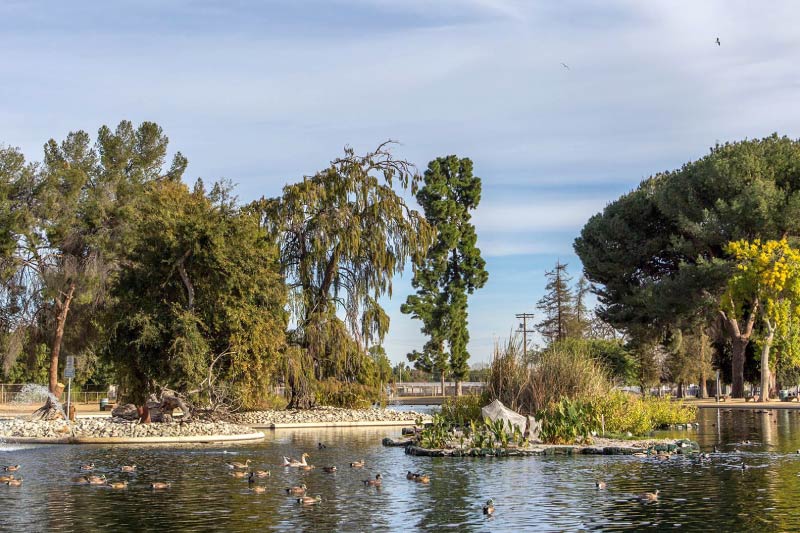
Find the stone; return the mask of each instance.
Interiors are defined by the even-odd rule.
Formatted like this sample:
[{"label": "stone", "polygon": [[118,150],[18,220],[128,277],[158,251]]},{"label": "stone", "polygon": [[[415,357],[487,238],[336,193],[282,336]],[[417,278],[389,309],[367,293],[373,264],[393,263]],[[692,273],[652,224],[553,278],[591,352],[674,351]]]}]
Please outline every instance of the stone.
[{"label": "stone", "polygon": [[111,413],[112,417],[121,418],[125,420],[137,420],[139,417],[137,409],[135,405],[131,403],[119,405],[113,409]]}]

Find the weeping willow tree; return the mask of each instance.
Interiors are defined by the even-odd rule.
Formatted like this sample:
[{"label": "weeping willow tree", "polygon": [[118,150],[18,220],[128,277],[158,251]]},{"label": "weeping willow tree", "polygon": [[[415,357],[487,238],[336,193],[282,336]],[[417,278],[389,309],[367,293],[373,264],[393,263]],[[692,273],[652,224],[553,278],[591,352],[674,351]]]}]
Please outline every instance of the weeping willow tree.
[{"label": "weeping willow tree", "polygon": [[285,373],[291,396],[289,406],[295,408],[309,408],[315,403],[313,382],[331,378],[346,382],[363,382],[369,379],[364,373],[374,368],[366,349],[372,344],[381,342],[389,327],[389,318],[378,301],[383,294],[391,294],[393,276],[402,271],[407,261],[420,259],[434,240],[434,231],[421,214],[409,207],[400,192],[410,189],[415,194],[420,178],[408,162],[394,158],[390,151],[390,142],[363,156],[346,147],[344,157],[332,161],[330,167],[285,188],[281,197],[257,201],[265,226],[280,244],[282,271],[290,288],[290,306],[295,328],[288,337],[296,349],[287,350]]}]

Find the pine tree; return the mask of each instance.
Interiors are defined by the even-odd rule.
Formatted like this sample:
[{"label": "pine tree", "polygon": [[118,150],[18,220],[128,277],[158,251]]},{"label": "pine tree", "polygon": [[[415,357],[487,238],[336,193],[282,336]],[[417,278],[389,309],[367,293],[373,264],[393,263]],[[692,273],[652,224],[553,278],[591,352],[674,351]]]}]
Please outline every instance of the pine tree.
[{"label": "pine tree", "polygon": [[567,272],[567,264],[563,264],[557,261],[554,269],[545,274],[548,280],[546,287],[546,293],[537,303],[537,308],[543,312],[545,318],[535,326],[548,345],[557,342],[562,341],[568,337],[569,327],[575,320],[574,296],[568,284],[571,280]]},{"label": "pine tree", "polygon": [[[441,379],[443,384],[445,367],[449,367],[456,382],[456,394],[461,395],[461,383],[468,375],[468,362],[467,297],[484,285],[488,279],[485,263],[476,245],[477,237],[470,213],[479,204],[481,192],[481,179],[472,175],[472,162],[468,158],[460,159],[453,155],[430,161],[424,176],[425,184],[416,196],[424,210],[425,218],[438,230],[438,236],[425,258],[418,262],[412,285],[418,293],[409,296],[401,311],[423,321],[422,332],[430,337],[422,352],[415,351],[407,355],[416,367],[429,371],[437,370],[442,371]],[[445,351],[445,343],[450,356]]]}]

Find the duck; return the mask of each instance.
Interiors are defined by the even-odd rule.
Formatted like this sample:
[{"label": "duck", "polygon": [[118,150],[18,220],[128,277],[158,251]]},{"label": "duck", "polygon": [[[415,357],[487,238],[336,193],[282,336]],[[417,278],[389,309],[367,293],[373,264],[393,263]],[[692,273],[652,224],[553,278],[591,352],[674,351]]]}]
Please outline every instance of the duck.
[{"label": "duck", "polygon": [[309,505],[320,504],[323,498],[319,495],[315,496],[317,497],[305,496],[297,498],[297,503]]},{"label": "duck", "polygon": [[716,445],[714,445],[713,450],[714,453],[720,453],[720,451]]},{"label": "duck", "polygon": [[430,483],[430,476],[428,475],[420,474],[416,474],[414,481],[420,483],[426,484]]},{"label": "duck", "polygon": [[351,468],[361,468],[365,466],[365,462],[366,461],[363,460],[359,461],[351,462],[350,465]]},{"label": "duck", "polygon": [[657,489],[656,488],[655,492],[649,492],[639,495],[639,499],[644,502],[653,502],[658,500],[659,494],[659,490]]},{"label": "duck", "polygon": [[87,483],[90,484],[98,485],[105,484],[107,481],[106,477],[104,474],[98,475],[100,476],[94,475],[86,476],[85,478]]},{"label": "duck", "polygon": [[415,480],[415,478],[419,475],[418,473],[414,473],[410,471],[407,471],[407,473],[406,478],[409,480]]},{"label": "duck", "polygon": [[250,488],[251,492],[259,494],[261,493],[265,493],[266,491],[266,487],[261,485],[257,485]]},{"label": "duck", "polygon": [[326,449],[327,447],[328,446],[321,442],[318,442],[318,449]]},{"label": "duck", "polygon": [[171,488],[171,482],[154,482],[150,484],[150,488],[154,490],[167,489]]},{"label": "duck", "polygon": [[271,476],[271,472],[269,471],[261,470],[257,470],[251,473],[253,475],[258,478],[263,478]]},{"label": "duck", "polygon": [[287,494],[290,495],[305,494],[307,490],[307,487],[304,483],[299,486],[288,487],[285,489]]},{"label": "duck", "polygon": [[13,475],[2,475],[4,476],[0,476],[0,483],[5,483],[14,479],[15,479],[15,476]]},{"label": "duck", "polygon": [[303,453],[300,460],[285,456],[283,458],[284,462],[284,466],[291,467],[296,467],[307,466],[306,458],[310,458],[310,455],[306,453]]},{"label": "duck", "polygon": [[22,466],[18,464],[16,465],[8,465],[3,467],[3,470],[7,472],[13,472],[18,471],[21,467]]},{"label": "duck", "polygon": [[122,466],[121,467],[121,472],[128,473],[132,473],[136,471],[136,465],[124,465]]},{"label": "duck", "polygon": [[305,471],[313,470],[311,469],[317,468],[313,465],[310,465],[306,464],[308,465],[303,465],[298,468]]},{"label": "duck", "polygon": [[596,488],[601,490],[606,488],[606,482],[601,480],[597,480],[595,484]]},{"label": "duck", "polygon": [[747,464],[743,463],[741,465],[741,470],[743,470],[743,471],[749,468],[749,466]]},{"label": "duck", "polygon": [[107,483],[107,486],[112,489],[123,489],[127,488],[129,482],[125,481],[121,481],[123,482],[111,482]]},{"label": "duck", "polygon": [[483,514],[489,516],[493,515],[495,511],[494,503],[494,499],[489,499],[483,507]]},{"label": "duck", "polygon": [[6,485],[12,487],[17,487],[21,486],[23,482],[22,478],[18,479],[12,479],[6,482]]},{"label": "duck", "polygon": [[249,463],[250,465],[251,460],[247,459],[244,463],[240,462],[236,462],[226,463],[227,466],[231,469],[245,469],[249,468]]},{"label": "duck", "polygon": [[337,467],[335,466],[325,466],[327,467],[323,467],[323,471],[324,471],[328,473],[333,473],[337,471]]},{"label": "duck", "polygon": [[89,464],[84,464],[81,466],[81,470],[84,471],[90,471],[94,469],[95,468],[95,464],[93,463],[87,463]]},{"label": "duck", "polygon": [[382,482],[382,477],[380,473],[376,474],[375,479],[371,479],[363,480],[364,485],[367,486],[381,486]]},{"label": "duck", "polygon": [[230,474],[230,475],[235,478],[240,479],[247,477],[249,477],[249,473],[245,471],[235,471]]}]

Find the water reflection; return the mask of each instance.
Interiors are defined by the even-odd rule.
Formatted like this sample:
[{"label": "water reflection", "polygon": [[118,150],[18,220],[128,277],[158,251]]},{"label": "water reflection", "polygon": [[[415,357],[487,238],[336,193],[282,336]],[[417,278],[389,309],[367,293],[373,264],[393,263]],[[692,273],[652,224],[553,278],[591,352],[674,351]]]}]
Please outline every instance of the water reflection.
[{"label": "water reflection", "polygon": [[[0,448],[0,464],[23,463],[24,486],[17,488],[0,486],[0,529],[78,531],[105,529],[202,530],[244,531],[256,528],[275,530],[360,531],[435,530],[439,531],[712,529],[724,531],[796,529],[800,524],[800,513],[794,504],[800,494],[800,414],[792,411],[753,412],[702,410],[698,430],[687,433],[709,451],[716,445],[722,450],[707,461],[677,456],[665,461],[627,457],[558,457],[483,459],[436,459],[406,456],[401,449],[380,446],[382,436],[399,434],[399,429],[357,429],[281,430],[270,433],[263,443],[237,446],[130,447],[70,446]],[[254,469],[270,469],[273,475],[258,482],[268,487],[265,494],[252,494],[245,480],[233,478],[224,463],[252,459]],[[130,479],[129,488],[119,491],[69,482],[88,461],[112,480]],[[324,497],[321,506],[301,506],[283,488],[305,482],[310,494]],[[282,455],[298,456],[310,452],[309,462],[319,467],[309,472],[281,466]],[[430,474],[431,484],[415,483],[404,478],[408,470]],[[659,502],[643,504],[636,495],[660,489]],[[488,519],[482,513],[482,504],[490,497],[495,499],[496,515]],[[171,490],[154,492],[147,487],[153,481],[172,481]],[[365,487],[361,480],[383,474],[383,487]],[[118,472],[121,464],[138,464],[135,475]],[[364,469],[349,468],[349,462],[364,459]],[[324,465],[337,465],[335,474],[322,471]],[[598,491],[595,481],[604,480],[608,488]],[[317,442],[326,443],[327,449],[317,449]]]}]

